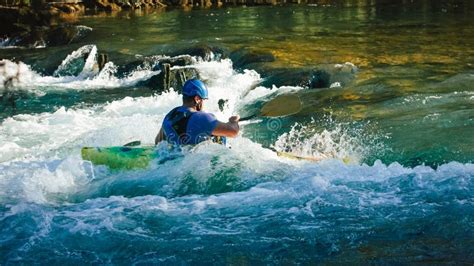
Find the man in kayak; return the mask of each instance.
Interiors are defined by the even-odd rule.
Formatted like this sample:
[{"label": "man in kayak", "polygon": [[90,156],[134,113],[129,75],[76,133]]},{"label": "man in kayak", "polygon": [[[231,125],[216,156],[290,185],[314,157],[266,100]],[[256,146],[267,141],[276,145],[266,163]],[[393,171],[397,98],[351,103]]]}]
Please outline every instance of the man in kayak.
[{"label": "man in kayak", "polygon": [[164,140],[166,140],[170,143],[178,145],[196,144],[210,139],[216,142],[225,142],[225,137],[234,137],[238,135],[239,131],[239,127],[238,123],[240,118],[239,116],[234,116],[230,117],[227,123],[218,121],[213,114],[202,111],[204,106],[204,100],[208,98],[208,89],[202,81],[195,79],[191,79],[186,82],[183,87],[183,105],[175,108],[168,113],[163,120],[162,127],[155,139],[155,145]]}]

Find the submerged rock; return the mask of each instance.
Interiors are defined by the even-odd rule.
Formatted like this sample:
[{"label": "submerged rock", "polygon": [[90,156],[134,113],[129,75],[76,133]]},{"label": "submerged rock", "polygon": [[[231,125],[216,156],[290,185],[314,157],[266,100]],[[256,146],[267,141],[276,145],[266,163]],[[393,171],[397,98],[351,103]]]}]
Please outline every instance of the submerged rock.
[{"label": "submerged rock", "polygon": [[344,63],[346,64],[325,65],[310,69],[289,69],[291,68],[263,69],[259,70],[264,78],[262,82],[258,85],[271,88],[273,86],[298,86],[313,89],[335,87],[341,87],[346,86],[352,82],[355,78],[355,74],[357,73],[357,67],[350,63]]}]

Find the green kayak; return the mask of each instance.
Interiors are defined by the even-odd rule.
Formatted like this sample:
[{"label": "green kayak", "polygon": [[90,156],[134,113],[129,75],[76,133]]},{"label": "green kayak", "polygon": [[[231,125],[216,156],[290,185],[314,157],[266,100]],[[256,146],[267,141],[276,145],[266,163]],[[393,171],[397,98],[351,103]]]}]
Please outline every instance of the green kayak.
[{"label": "green kayak", "polygon": [[116,146],[112,147],[83,147],[81,150],[82,159],[90,161],[94,165],[103,165],[107,166],[111,169],[141,169],[147,168],[153,159],[157,158],[158,154],[155,150],[155,146],[130,147],[124,146]]},{"label": "green kayak", "polygon": [[[89,161],[94,165],[104,165],[112,169],[144,169],[148,167],[151,161],[158,158],[159,156],[155,146],[140,146],[136,147],[122,146],[114,146],[112,147],[83,147],[81,150],[82,159]],[[292,159],[318,162],[329,157],[307,157],[299,156],[289,153],[277,151],[272,149],[278,156]]]}]

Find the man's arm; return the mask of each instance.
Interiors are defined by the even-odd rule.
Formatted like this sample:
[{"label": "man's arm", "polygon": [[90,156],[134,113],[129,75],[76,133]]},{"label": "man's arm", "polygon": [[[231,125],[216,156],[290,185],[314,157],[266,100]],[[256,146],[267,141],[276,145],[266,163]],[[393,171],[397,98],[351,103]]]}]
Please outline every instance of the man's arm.
[{"label": "man's arm", "polygon": [[216,136],[235,137],[238,135],[239,131],[239,127],[238,122],[240,118],[239,116],[232,116],[227,123],[219,122],[218,120],[217,125],[213,131],[212,130],[212,135]]},{"label": "man's arm", "polygon": [[155,145],[156,145],[160,142],[164,140],[165,140],[164,131],[163,133],[163,128],[161,128],[155,139]]}]

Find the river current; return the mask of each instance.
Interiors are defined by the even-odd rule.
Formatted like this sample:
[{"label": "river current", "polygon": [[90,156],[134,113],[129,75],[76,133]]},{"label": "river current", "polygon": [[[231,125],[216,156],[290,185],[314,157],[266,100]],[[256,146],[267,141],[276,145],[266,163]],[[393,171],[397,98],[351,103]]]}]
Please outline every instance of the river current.
[{"label": "river current", "polygon": [[[375,3],[358,5],[350,1],[342,1],[353,4],[233,8],[156,11],[148,13],[88,14],[78,23],[93,30],[80,42],[64,46],[31,49],[10,47],[0,49],[2,85],[10,77],[16,77],[8,86],[0,85],[2,96],[0,122],[0,264],[80,264],[276,264],[355,263],[364,264],[447,263],[472,264],[474,260],[474,77],[474,13],[468,0],[456,5],[425,1],[395,5]],[[241,125],[241,135],[228,141],[231,148],[209,143],[171,160],[156,161],[146,170],[116,171],[81,160],[80,149],[84,146],[117,146],[137,139],[146,144],[152,143],[166,112],[181,103],[181,95],[175,90],[158,93],[142,86],[142,82],[159,73],[152,63],[196,45],[212,45],[229,52],[244,48],[273,54],[275,61],[238,68],[231,59],[214,52],[206,58],[192,56],[192,65],[208,85],[210,97],[205,107],[223,121],[233,114],[249,115],[280,95],[297,95],[303,105],[299,111],[283,117],[259,117]],[[291,70],[326,69],[332,74],[329,86],[317,90],[293,84],[278,86],[265,83],[270,69]],[[317,162],[280,157],[268,147],[302,156],[324,156]],[[109,62],[99,71],[96,66],[99,53],[108,53]],[[217,106],[220,98],[228,101],[222,110]],[[145,58],[152,64],[132,64]]]}]

